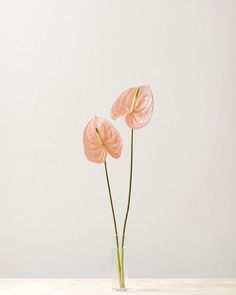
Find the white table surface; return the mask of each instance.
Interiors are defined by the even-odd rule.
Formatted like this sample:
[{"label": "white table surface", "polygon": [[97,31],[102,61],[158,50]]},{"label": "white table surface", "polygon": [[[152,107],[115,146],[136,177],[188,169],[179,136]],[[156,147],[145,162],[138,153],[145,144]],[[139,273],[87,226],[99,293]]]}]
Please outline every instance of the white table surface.
[{"label": "white table surface", "polygon": [[[0,295],[55,295],[106,295],[123,294],[126,292],[115,292],[111,290],[111,279],[0,279]],[[236,295],[236,279],[129,279],[128,284],[128,291],[125,293],[136,293],[142,295],[154,294],[169,295],[190,295],[194,294],[203,295]]]}]

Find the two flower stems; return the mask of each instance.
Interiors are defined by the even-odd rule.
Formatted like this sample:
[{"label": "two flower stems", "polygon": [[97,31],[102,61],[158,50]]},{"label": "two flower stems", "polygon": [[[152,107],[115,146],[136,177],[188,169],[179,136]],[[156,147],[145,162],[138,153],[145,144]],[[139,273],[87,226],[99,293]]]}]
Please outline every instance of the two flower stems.
[{"label": "two flower stems", "polygon": [[118,269],[120,288],[125,288],[125,282],[124,261],[124,252],[125,236],[128,217],[129,213],[131,196],[132,185],[133,165],[133,141],[134,133],[132,128],[131,130],[131,134],[130,153],[130,170],[129,183],[128,200],[126,212],[123,227],[122,235],[121,250],[121,255],[120,252],[119,241],[118,234],[117,225],[114,208],[109,178],[108,174],[107,165],[106,161],[104,162],[106,177],[108,188],[110,201],[112,212],[114,227],[115,231],[116,243],[117,258],[118,264]]},{"label": "two flower stems", "polygon": [[110,183],[108,173],[106,160],[104,163],[106,176],[107,184],[109,193],[110,203],[112,211],[113,220],[115,232],[116,244],[117,257],[118,263],[118,269],[119,279],[120,287],[123,288],[124,288],[123,283],[123,279],[121,273],[121,264],[120,253],[119,248],[120,250],[119,244],[118,233],[116,220],[114,208],[111,191]]}]

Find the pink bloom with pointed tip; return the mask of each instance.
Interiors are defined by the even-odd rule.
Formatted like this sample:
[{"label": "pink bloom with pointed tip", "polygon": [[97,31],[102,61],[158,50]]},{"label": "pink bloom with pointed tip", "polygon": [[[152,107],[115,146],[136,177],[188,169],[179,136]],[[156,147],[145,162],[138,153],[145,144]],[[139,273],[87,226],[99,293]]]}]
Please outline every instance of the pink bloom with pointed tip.
[{"label": "pink bloom with pointed tip", "polygon": [[122,148],[122,140],[120,135],[117,129],[110,123],[106,120],[98,117],[94,117],[93,119],[89,121],[89,122],[85,128],[83,136],[83,141],[85,154],[88,160],[97,163],[101,163],[105,162],[108,154],[109,154],[114,158],[119,158],[121,154]]},{"label": "pink bloom with pointed tip", "polygon": [[121,117],[125,117],[126,124],[132,129],[139,129],[144,127],[149,121],[152,115],[154,106],[153,97],[151,89],[148,85],[142,85],[144,86],[134,87],[129,89],[120,94],[116,100],[112,107],[111,114],[112,119],[116,120]]}]

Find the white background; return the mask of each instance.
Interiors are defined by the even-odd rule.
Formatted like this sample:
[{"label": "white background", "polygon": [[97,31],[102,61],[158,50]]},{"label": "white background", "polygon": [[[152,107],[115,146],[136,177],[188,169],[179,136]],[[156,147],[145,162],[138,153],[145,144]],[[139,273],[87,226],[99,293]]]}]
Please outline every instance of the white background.
[{"label": "white background", "polygon": [[[0,1],[0,277],[95,277],[110,276],[111,238],[113,231],[111,215],[103,165],[89,163],[83,154],[82,135],[86,123],[95,115],[109,119],[111,106],[119,93],[132,86],[147,84],[151,86],[155,99],[155,109],[152,119],[147,127],[135,133],[134,187],[129,222],[129,274],[134,277],[219,277],[236,276],[236,108],[236,1],[194,1],[190,0],[168,1],[133,0],[105,1],[29,1]],[[121,160],[108,159],[115,204],[119,220],[123,218],[128,188],[129,135],[130,131],[123,122],[113,122],[121,132],[124,142],[124,151]]]}]

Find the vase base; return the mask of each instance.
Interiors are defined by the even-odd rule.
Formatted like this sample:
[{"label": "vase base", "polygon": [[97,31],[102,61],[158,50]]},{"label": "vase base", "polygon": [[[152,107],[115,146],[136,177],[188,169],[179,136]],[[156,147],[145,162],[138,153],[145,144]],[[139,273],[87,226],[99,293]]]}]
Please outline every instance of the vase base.
[{"label": "vase base", "polygon": [[112,288],[113,291],[118,292],[126,292],[127,290],[127,288]]}]

